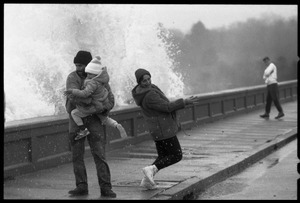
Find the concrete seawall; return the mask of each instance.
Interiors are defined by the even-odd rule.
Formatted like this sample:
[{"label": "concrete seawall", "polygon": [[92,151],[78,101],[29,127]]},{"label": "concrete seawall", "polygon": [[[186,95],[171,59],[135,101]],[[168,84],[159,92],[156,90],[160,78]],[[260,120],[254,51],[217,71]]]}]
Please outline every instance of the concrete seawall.
[{"label": "concrete seawall", "polygon": [[[158,187],[154,190],[147,190],[139,185],[144,174],[141,169],[154,161],[157,156],[155,144],[152,140],[145,140],[139,143],[108,151],[106,157],[111,173],[111,181],[113,190],[117,195],[116,200],[194,200],[198,195],[213,185],[242,171],[271,153],[291,142],[297,142],[297,100],[281,103],[285,113],[284,118],[278,119],[273,118],[277,115],[276,109],[272,108],[269,120],[258,117],[264,110],[259,109],[249,112],[228,117],[207,123],[202,123],[188,130],[178,132],[177,136],[181,146],[183,154],[182,160],[177,163],[159,171],[154,177]],[[72,163],[67,163],[4,180],[4,186],[3,194],[4,199],[30,199],[95,200],[104,200],[108,199],[100,196],[100,187],[98,182],[97,173],[93,157],[86,157],[84,161],[86,166],[89,191],[89,195],[77,196],[68,195],[68,191],[76,187]],[[281,158],[268,162],[269,166],[281,162]]]},{"label": "concrete seawall", "polygon": [[[4,179],[8,179],[15,176],[26,173],[57,166],[71,161],[71,153],[68,141],[68,115],[52,116],[5,123],[4,144]],[[182,129],[189,129],[200,123],[204,123],[230,116],[255,110],[264,107],[266,95],[266,89],[265,85],[234,89],[212,93],[197,95],[201,98],[199,104],[190,106],[178,111],[178,120]],[[125,139],[120,138],[116,129],[109,129],[104,127],[103,132],[107,134],[107,149],[108,151],[141,142],[150,139],[140,109],[136,107],[112,111],[111,116],[123,125],[129,137]],[[280,97],[281,102],[291,101],[297,99],[297,80],[279,83]],[[86,147],[86,156],[91,156],[88,144]]]}]

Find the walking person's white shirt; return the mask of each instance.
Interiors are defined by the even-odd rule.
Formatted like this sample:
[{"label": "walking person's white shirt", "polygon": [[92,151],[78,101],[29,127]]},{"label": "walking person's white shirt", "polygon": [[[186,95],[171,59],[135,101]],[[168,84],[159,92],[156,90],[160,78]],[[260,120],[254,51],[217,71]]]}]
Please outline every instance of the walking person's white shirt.
[{"label": "walking person's white shirt", "polygon": [[266,84],[268,85],[272,84],[277,83],[277,70],[276,66],[272,63],[271,62],[267,68],[266,68],[264,72],[263,79],[264,79]]}]

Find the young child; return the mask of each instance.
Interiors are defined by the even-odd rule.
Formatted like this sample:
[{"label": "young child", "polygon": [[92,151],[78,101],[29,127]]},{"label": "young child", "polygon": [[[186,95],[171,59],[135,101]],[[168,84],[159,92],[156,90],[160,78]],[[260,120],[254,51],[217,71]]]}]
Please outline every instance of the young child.
[{"label": "young child", "polygon": [[74,121],[78,126],[80,130],[75,138],[75,140],[81,139],[89,134],[88,129],[84,125],[82,118],[88,116],[97,112],[103,112],[96,115],[101,119],[102,125],[107,125],[118,129],[122,138],[127,137],[126,131],[124,129],[121,124],[116,121],[108,116],[108,112],[103,110],[107,109],[104,107],[109,104],[108,97],[108,88],[110,91],[109,80],[109,76],[106,68],[101,65],[101,60],[100,56],[97,56],[86,66],[85,71],[87,74],[82,90],[74,89],[70,89],[65,91],[64,95],[71,94],[77,97],[83,98],[87,98],[92,97],[91,104],[85,105],[77,105],[75,109],[71,113],[72,117]]}]

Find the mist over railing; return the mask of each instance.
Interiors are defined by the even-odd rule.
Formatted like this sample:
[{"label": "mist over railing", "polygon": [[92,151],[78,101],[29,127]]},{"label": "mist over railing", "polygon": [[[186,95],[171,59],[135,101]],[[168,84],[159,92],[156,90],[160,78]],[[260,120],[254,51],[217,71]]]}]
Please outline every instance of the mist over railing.
[{"label": "mist over railing", "polygon": [[[57,166],[71,161],[71,150],[68,138],[68,114],[57,116],[48,116],[5,123],[4,136],[4,179],[18,175],[43,169]],[[186,106],[186,108],[177,111],[177,118],[180,125],[180,130],[193,128],[203,123],[209,122],[226,117],[255,110],[259,108],[263,108],[266,102],[266,85],[259,85],[250,87],[231,89],[212,93],[198,94],[200,99],[198,104]],[[148,134],[147,128],[143,118],[142,113],[139,107],[129,107],[124,109],[112,110],[110,116],[123,125],[128,135],[128,138],[121,138],[116,130],[112,128],[104,126],[102,132],[106,134],[107,140],[107,145],[106,149],[108,151],[137,143],[152,138]],[[279,83],[279,94],[281,102],[287,102],[297,99],[297,80],[292,80]],[[86,142],[86,156],[91,156],[88,144]]]}]

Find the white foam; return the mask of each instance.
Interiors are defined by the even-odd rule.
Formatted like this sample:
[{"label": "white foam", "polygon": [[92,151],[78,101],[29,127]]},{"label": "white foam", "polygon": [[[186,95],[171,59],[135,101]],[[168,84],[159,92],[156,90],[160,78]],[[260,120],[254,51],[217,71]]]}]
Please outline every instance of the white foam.
[{"label": "white foam", "polygon": [[183,87],[182,76],[174,71],[174,64],[168,53],[168,47],[158,35],[161,30],[157,22],[153,22],[150,14],[143,10],[130,6],[111,5],[107,4],[102,5],[50,4],[5,4],[4,9],[4,85],[6,105],[5,114],[6,121],[10,121],[57,114],[57,105],[64,105],[64,99],[60,91],[65,85],[67,75],[75,69],[73,59],[78,50],[90,50],[93,56],[100,55],[103,63],[107,66],[110,77],[110,84],[116,97],[116,106],[126,105],[132,101],[131,90],[136,84],[134,72],[139,68],[144,68],[150,71],[153,83],[157,85],[165,92],[168,97],[178,97],[183,95]]}]

